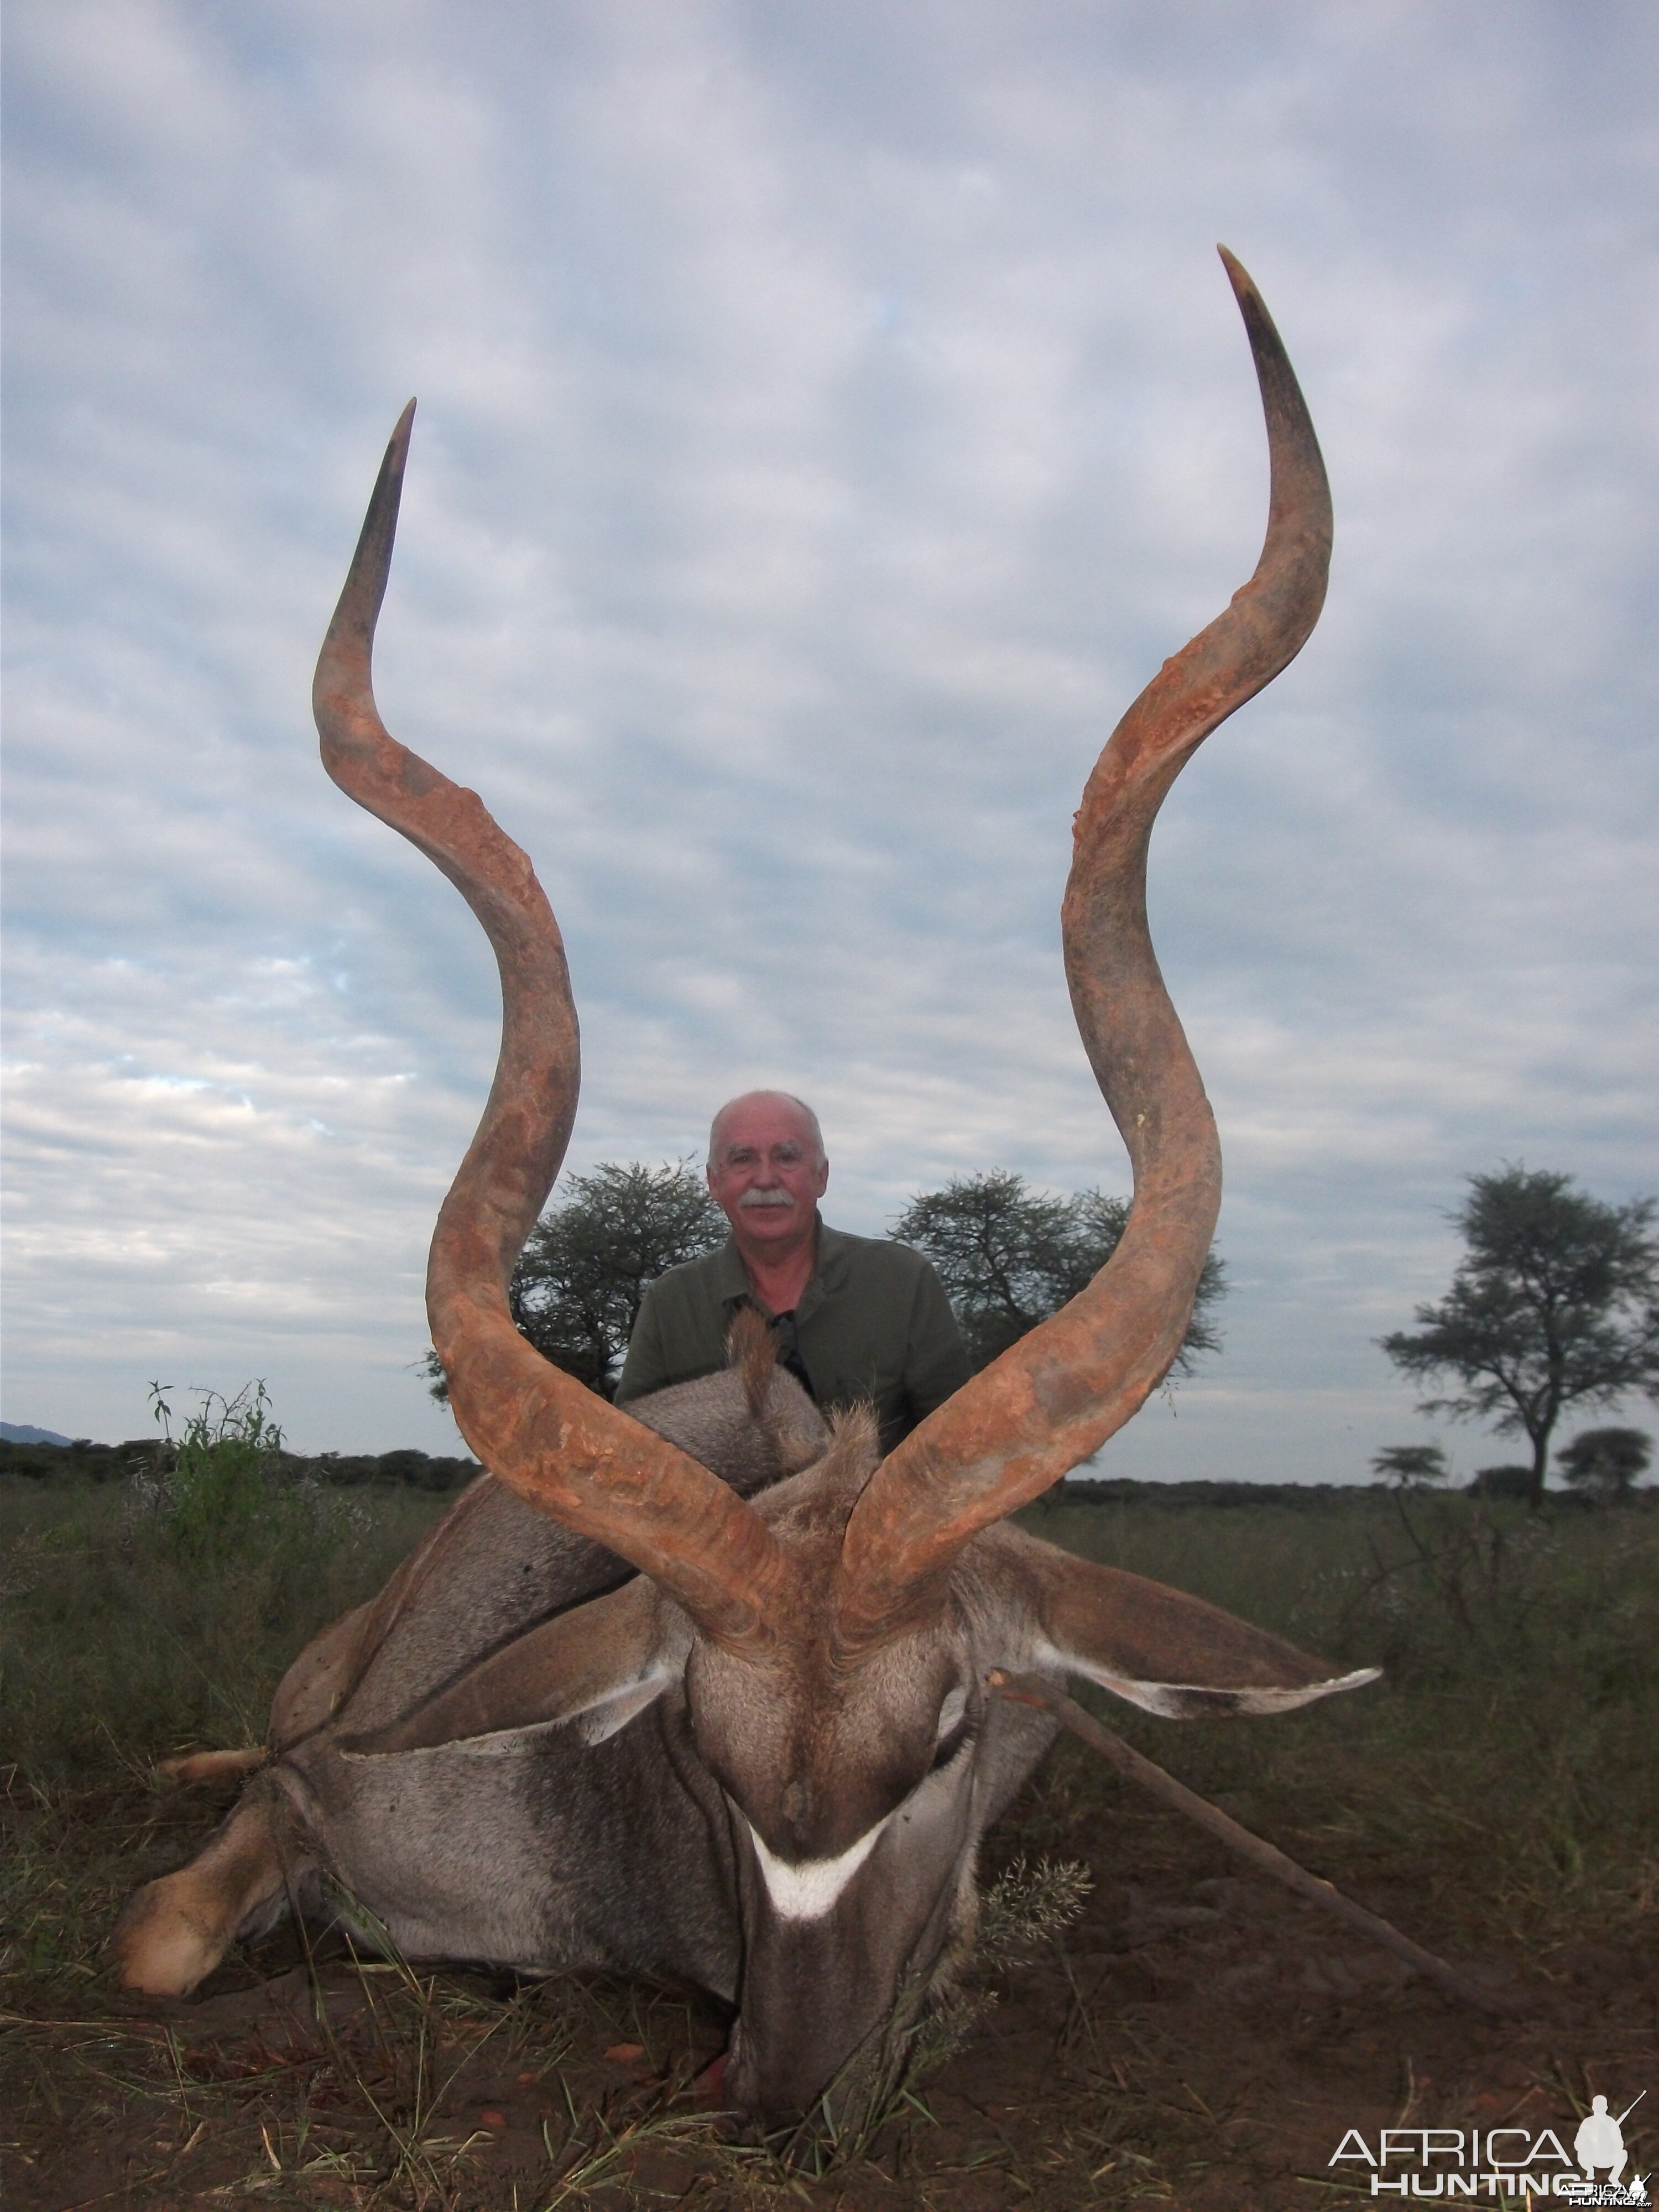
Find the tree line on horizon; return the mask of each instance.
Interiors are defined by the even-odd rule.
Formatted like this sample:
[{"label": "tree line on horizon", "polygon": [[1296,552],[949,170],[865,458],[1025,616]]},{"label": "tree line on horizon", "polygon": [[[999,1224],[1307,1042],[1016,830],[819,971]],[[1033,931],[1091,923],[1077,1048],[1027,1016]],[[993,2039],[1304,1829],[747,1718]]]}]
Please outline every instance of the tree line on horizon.
[{"label": "tree line on horizon", "polygon": [[[1487,1422],[1498,1435],[1526,1438],[1527,1463],[1480,1469],[1469,1488],[1540,1504],[1562,1419],[1641,1395],[1659,1401],[1659,1244],[1651,1197],[1612,1205],[1589,1196],[1565,1174],[1510,1165],[1468,1178],[1468,1196],[1451,1216],[1465,1247],[1445,1297],[1415,1308],[1415,1328],[1381,1337],[1380,1348],[1405,1377],[1431,1388],[1416,1410],[1428,1416]],[[514,1273],[508,1297],[516,1326],[545,1358],[611,1398],[646,1286],[670,1268],[717,1248],[728,1230],[700,1174],[684,1161],[655,1167],[609,1163],[568,1179],[558,1201],[536,1223]],[[1036,1189],[1017,1172],[993,1169],[912,1198],[889,1232],[933,1261],[955,1309],[976,1370],[1075,1296],[1109,1259],[1127,1225],[1130,1202],[1094,1188],[1060,1197]],[[340,1485],[393,1482],[441,1492],[477,1473],[476,1462],[409,1449],[374,1455],[279,1455],[283,1477]],[[1641,1429],[1607,1425],[1584,1430],[1554,1456],[1559,1474],[1581,1495],[1614,1501],[1627,1495],[1650,1465],[1651,1441]],[[118,1479],[166,1448],[150,1437],[116,1446],[3,1443],[0,1469],[40,1476],[75,1469],[96,1480]],[[1207,1259],[1185,1340],[1171,1371],[1179,1379],[1221,1345],[1215,1312],[1228,1287],[1221,1260]],[[1395,1488],[1445,1482],[1451,1470],[1438,1443],[1388,1445],[1372,1458],[1373,1474]],[[447,1395],[434,1354],[424,1360],[434,1398]]]},{"label": "tree line on horizon", "polygon": [[[467,1456],[429,1454],[417,1449],[398,1449],[378,1454],[296,1454],[277,1444],[268,1454],[270,1479],[289,1484],[315,1483],[339,1488],[391,1485],[445,1494],[483,1472],[478,1463]],[[62,1444],[0,1439],[0,1473],[37,1480],[76,1478],[97,1483],[143,1480],[169,1471],[177,1453],[167,1438],[146,1436],[110,1444],[83,1437]]]}]

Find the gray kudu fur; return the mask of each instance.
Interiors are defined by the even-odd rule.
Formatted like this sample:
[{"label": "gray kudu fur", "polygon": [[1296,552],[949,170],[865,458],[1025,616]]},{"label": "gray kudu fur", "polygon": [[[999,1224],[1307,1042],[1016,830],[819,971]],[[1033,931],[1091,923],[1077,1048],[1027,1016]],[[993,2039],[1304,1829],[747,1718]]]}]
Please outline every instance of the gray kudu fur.
[{"label": "gray kudu fur", "polygon": [[1268,532],[1256,574],[1223,614],[1164,668],[1120,725],[1085,792],[1064,916],[1066,967],[1081,1035],[1135,1170],[1135,1205],[1118,1252],[1084,1292],[957,1393],[880,1464],[868,1414],[854,1409],[827,1427],[754,1330],[738,1331],[729,1370],[618,1412],[542,1362],[511,1328],[504,1285],[558,1168],[575,1102],[575,1029],[556,925],[526,862],[477,802],[389,738],[373,705],[368,656],[391,555],[410,415],[398,426],[318,672],[318,715],[329,773],[452,876],[493,938],[503,972],[504,1042],[490,1103],[434,1234],[428,1302],[458,1421],[487,1468],[379,1598],[329,1629],[297,1659],[275,1697],[264,1767],[197,1861],[134,1896],[115,1934],[128,1984],[155,1994],[186,1994],[239,1938],[355,1899],[406,1957],[487,1962],[532,1973],[582,1966],[693,1982],[736,2008],[724,2094],[752,2123],[793,2124],[878,2051],[884,2069],[972,1943],[978,1844],[1054,1738],[1050,1716],[997,1698],[988,1674],[1079,1675],[1162,1716],[1278,1713],[1362,1682],[1196,1599],[1041,1543],[1006,1522],[1134,1413],[1178,1349],[1220,1200],[1214,1124],[1146,933],[1144,856],[1158,805],[1196,744],[1301,648],[1322,605],[1331,536],[1328,493],[1310,422],[1277,334],[1247,276],[1223,253],[1253,348],[1273,464]]}]

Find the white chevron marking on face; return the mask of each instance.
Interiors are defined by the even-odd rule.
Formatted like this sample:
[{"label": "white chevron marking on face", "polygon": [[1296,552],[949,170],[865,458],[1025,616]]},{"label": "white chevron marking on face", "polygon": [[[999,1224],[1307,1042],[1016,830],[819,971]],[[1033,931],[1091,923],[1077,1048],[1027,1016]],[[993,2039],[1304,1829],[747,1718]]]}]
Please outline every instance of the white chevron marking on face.
[{"label": "white chevron marking on face", "polygon": [[748,1830],[766,1887],[779,1917],[786,1920],[811,1920],[828,1914],[867,1856],[892,1817],[889,1814],[836,1857],[791,1863],[775,1856],[750,1825]]}]

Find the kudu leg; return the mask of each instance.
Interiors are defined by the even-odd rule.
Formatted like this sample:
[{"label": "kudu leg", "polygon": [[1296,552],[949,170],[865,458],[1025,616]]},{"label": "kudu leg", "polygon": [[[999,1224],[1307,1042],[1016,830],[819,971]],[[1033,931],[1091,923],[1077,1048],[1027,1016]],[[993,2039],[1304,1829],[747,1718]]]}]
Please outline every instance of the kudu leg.
[{"label": "kudu leg", "polygon": [[168,1781],[182,1784],[219,1780],[251,1774],[267,1763],[271,1754],[266,1746],[258,1746],[192,1753],[159,1760],[156,1771]]},{"label": "kudu leg", "polygon": [[287,1893],[288,1869],[276,1822],[280,1817],[262,1791],[243,1800],[213,1840],[188,1867],[143,1887],[127,1904],[112,1939],[123,1985],[150,1996],[185,1996],[217,1966],[240,1930],[265,1908],[277,1907]]}]

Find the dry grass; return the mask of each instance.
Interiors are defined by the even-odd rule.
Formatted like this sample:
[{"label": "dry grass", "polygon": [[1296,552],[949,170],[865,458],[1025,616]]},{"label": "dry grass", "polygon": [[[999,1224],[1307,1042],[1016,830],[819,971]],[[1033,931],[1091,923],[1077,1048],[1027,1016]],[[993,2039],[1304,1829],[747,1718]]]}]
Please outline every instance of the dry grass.
[{"label": "dry grass", "polygon": [[1520,1508],[1431,1495],[1397,1499],[1364,1493],[1326,1514],[1267,1506],[1197,1513],[1139,1508],[1056,1508],[1032,1522],[1054,1541],[1195,1591],[1346,1665],[1382,1665],[1382,1686],[1310,1710],[1290,1729],[1197,1722],[1176,1733],[1116,1705],[1111,1724],[1195,1788],[1300,1857],[1328,1854],[1406,1890],[1423,1940],[1505,1944],[1545,1959],[1552,1948],[1638,1922],[1659,1887],[1659,1764],[1651,1757],[1659,1705],[1659,1494],[1622,1513],[1571,1510],[1534,1519]]},{"label": "dry grass", "polygon": [[192,1854],[234,1792],[154,1785],[156,1756],[257,1735],[274,1679],[311,1630],[372,1589],[442,1503],[386,1492],[302,1550],[249,1560],[204,1587],[104,1490],[0,1489],[7,1634],[0,1711],[5,1747],[3,2142],[11,2208],[260,2203],[546,2211],[562,2206],[931,2207],[947,2212],[1033,2204],[1050,2212],[1156,2202],[1218,2212],[1309,2202],[1347,2124],[1496,2122],[1510,2108],[1558,2124],[1601,2086],[1627,2100],[1658,2073],[1652,1921],[1658,1886],[1659,1513],[1565,1513],[1541,1526],[1462,1500],[1353,1500],[1317,1514],[1269,1506],[1174,1511],[1154,1504],[1038,1510],[1038,1533],[1215,1598],[1342,1662],[1384,1661],[1386,1686],[1276,1723],[1164,1726],[1115,1707],[1110,1722],[1194,1787],[1458,1963],[1513,1978],[1531,2005],[1510,2029],[1474,2021],[1242,1875],[1211,1844],[1066,1744],[991,1845],[993,1875],[1016,1858],[1082,1863],[1094,1884],[1083,1917],[994,1976],[1002,1990],[932,2081],[909,2091],[872,2143],[812,2151],[796,2169],[730,2140],[690,2090],[726,2026],[697,1996],[578,1976],[536,1985],[354,1960],[338,1945],[309,1955],[292,1930],[232,1960],[191,2005],[138,2005],[112,1989],[101,1947],[123,1896]]}]

